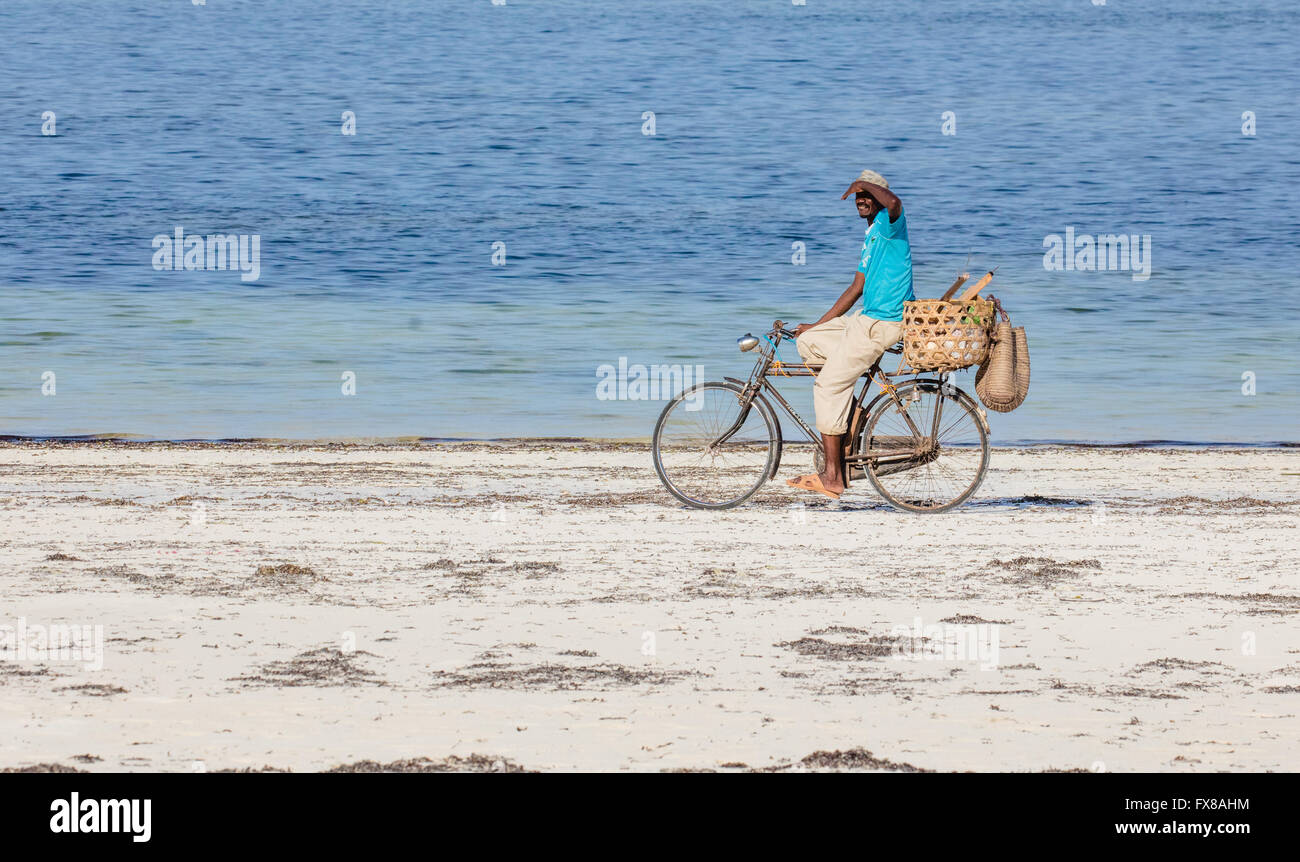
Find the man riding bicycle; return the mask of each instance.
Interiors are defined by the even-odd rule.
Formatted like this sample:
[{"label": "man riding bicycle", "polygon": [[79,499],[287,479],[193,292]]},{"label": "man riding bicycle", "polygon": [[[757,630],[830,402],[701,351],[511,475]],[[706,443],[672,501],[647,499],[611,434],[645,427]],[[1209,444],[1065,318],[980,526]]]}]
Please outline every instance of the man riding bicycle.
[{"label": "man riding bicycle", "polygon": [[[822,363],[814,385],[815,426],[822,436],[825,458],[823,472],[790,479],[787,484],[838,499],[848,485],[843,461],[844,439],[848,429],[849,413],[856,382],[902,335],[903,302],[914,299],[912,265],[906,219],[900,199],[890,191],[884,176],[866,169],[841,197],[854,195],[859,216],[868,220],[859,266],[853,282],[818,322],[795,327],[797,349],[806,363]],[[850,311],[860,296],[863,301],[860,312]]]}]

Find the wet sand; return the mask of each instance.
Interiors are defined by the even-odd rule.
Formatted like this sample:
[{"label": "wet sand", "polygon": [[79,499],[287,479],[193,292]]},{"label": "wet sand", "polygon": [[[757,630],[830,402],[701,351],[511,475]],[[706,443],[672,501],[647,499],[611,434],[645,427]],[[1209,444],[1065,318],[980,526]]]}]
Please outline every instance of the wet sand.
[{"label": "wet sand", "polygon": [[[892,511],[862,482],[836,503],[772,483],[744,508],[718,513],[684,509],[660,488],[643,445],[533,442],[496,445],[11,444],[0,446],[0,769],[377,771],[668,770],[1294,770],[1300,767],[1300,452],[1295,450],[999,449],[977,498],[955,513],[924,517]],[[22,658],[3,634],[24,626],[102,626],[102,669],[39,652]],[[997,636],[997,657],[925,653],[935,628]],[[804,470],[807,453],[787,450],[783,477]]]}]

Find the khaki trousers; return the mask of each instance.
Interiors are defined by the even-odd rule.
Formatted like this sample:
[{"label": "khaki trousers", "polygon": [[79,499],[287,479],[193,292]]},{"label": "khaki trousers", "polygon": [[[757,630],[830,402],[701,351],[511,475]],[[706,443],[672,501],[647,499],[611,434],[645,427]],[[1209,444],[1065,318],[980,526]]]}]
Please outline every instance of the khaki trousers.
[{"label": "khaki trousers", "polygon": [[845,434],[847,430],[850,406],[857,381],[880,357],[886,349],[896,344],[902,335],[902,323],[897,321],[880,321],[857,312],[850,313],[807,330],[796,341],[797,348],[806,363],[824,363],[814,383],[815,428],[823,434]]}]

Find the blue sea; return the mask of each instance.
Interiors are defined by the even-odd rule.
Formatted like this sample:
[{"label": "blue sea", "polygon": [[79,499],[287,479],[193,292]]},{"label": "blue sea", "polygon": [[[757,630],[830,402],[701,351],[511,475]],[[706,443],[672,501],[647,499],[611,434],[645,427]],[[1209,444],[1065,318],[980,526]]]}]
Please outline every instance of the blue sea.
[{"label": "blue sea", "polygon": [[[994,442],[1300,441],[1300,5],[1290,0],[1086,0],[929,2],[634,0],[363,2],[359,0],[61,2],[2,0],[0,13],[0,435],[115,435],[147,438],[648,437],[662,402],[598,398],[602,365],[700,365],[705,379],[747,375],[753,359],[735,349],[738,334],[820,317],[853,278],[865,224],[839,195],[864,167],[884,173],[908,211],[918,295],[939,295],[960,271],[998,270],[991,289],[1029,334],[1034,373],[1028,401],[1012,415],[991,414]],[[1045,269],[1045,238],[1066,233],[1150,236],[1150,273]],[[259,278],[245,282],[239,270],[156,270],[155,236],[257,235]],[[811,422],[808,380],[782,386]]]}]

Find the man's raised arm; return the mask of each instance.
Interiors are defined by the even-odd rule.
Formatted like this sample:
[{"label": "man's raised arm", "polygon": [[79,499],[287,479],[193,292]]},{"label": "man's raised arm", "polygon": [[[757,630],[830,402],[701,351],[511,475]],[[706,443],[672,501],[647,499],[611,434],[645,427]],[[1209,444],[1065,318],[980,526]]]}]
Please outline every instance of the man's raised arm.
[{"label": "man's raised arm", "polygon": [[853,182],[846,192],[841,196],[843,200],[862,191],[869,195],[885,210],[889,213],[890,221],[896,221],[902,210],[901,200],[888,189],[878,185],[860,180]]}]

